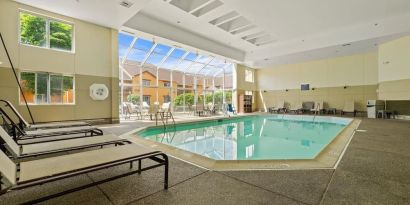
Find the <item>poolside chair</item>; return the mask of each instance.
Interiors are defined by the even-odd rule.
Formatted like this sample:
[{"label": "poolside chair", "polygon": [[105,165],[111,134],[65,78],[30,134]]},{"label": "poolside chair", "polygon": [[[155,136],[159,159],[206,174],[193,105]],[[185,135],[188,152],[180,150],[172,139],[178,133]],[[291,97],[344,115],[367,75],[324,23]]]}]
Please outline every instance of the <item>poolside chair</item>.
[{"label": "poolside chair", "polygon": [[303,113],[303,104],[302,102],[298,102],[298,103],[291,104],[291,106],[289,110],[290,112],[294,112],[296,114]]},{"label": "poolside chair", "polygon": [[355,102],[353,101],[346,101],[344,105],[344,107],[341,112],[341,115],[344,115],[346,113],[353,113],[354,118],[356,116],[356,112],[357,112],[355,108]]},{"label": "poolside chair", "polygon": [[20,129],[19,127],[1,107],[0,109],[0,115],[3,122],[3,127],[7,128],[7,132],[12,135],[14,140],[19,144],[30,144],[48,141],[57,141],[76,138],[97,136],[104,135],[102,130],[92,126],[87,126],[69,127],[49,129],[25,130]]},{"label": "poolside chair", "polygon": [[285,101],[281,100],[283,101],[278,101],[275,107],[270,108],[270,111],[268,112],[272,113],[274,112],[279,113],[281,111],[285,112],[284,113],[286,112]]},{"label": "poolside chair", "polygon": [[130,144],[129,140],[122,139],[114,135],[104,135],[100,137],[71,139],[62,141],[47,142],[34,144],[22,145],[18,145],[6,131],[0,126],[0,141],[4,141],[5,147],[13,154],[13,158],[17,159],[35,156],[36,157],[49,154],[83,149],[95,147],[102,147],[108,145],[117,145]]},{"label": "poolside chair", "polygon": [[323,106],[323,101],[317,101],[319,102],[314,102],[314,107],[311,109],[309,110],[315,114],[320,114],[323,109],[324,109]]},{"label": "poolside chair", "polygon": [[18,119],[19,121],[19,123],[18,124],[21,129],[39,129],[58,128],[66,127],[83,126],[90,125],[89,123],[80,121],[62,122],[45,123],[37,124],[31,124],[26,121],[13,105],[13,104],[6,100],[0,100],[0,102],[4,102],[7,108],[8,106],[10,109]]},{"label": "poolside chair", "polygon": [[[107,148],[54,157],[47,158],[24,162],[15,163],[0,149],[0,195],[11,191],[18,190],[68,178],[92,172],[126,164],[130,164],[130,171],[98,181],[92,181],[85,185],[30,201],[25,203],[30,204],[39,203],[44,201],[50,199],[100,184],[131,175],[137,173],[159,167],[164,165],[164,189],[168,189],[168,168],[169,164],[167,155],[159,151],[155,151],[150,148],[134,144],[120,146]],[[141,161],[151,160],[155,163],[144,163],[149,166],[141,167]],[[138,162],[138,168],[133,170],[133,162]]]},{"label": "poolside chair", "polygon": [[136,114],[137,119],[141,118],[142,120],[142,117],[141,110],[143,110],[138,107],[140,106],[135,105],[130,102],[123,102],[126,113],[125,111],[125,118],[127,119],[131,119],[131,115]]},{"label": "poolside chair", "polygon": [[223,105],[224,109],[224,114],[229,116],[229,113],[233,113],[231,114],[235,115],[237,114],[234,106],[230,103],[226,103]]},{"label": "poolside chair", "polygon": [[214,115],[216,112],[215,105],[211,102],[207,104],[206,112],[210,113],[208,114],[210,115]]}]

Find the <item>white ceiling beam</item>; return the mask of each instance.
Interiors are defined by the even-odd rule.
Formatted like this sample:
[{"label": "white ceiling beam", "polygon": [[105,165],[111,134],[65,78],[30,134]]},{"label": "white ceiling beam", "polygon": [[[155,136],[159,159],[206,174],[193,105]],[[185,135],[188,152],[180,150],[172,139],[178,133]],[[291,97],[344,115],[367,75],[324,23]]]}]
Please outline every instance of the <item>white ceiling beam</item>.
[{"label": "white ceiling beam", "polygon": [[188,12],[191,14],[203,8],[211,3],[215,1],[216,0],[210,0],[208,1],[203,3],[199,5],[195,8],[194,8],[190,11]]},{"label": "white ceiling beam", "polygon": [[239,30],[247,27],[253,25],[251,23],[247,23],[247,24],[240,26],[239,26],[235,28],[229,29],[231,30],[227,31],[231,33]]},{"label": "white ceiling beam", "polygon": [[143,66],[151,55],[158,44],[156,42],[151,48],[146,56],[143,61],[142,61],[140,66]]}]

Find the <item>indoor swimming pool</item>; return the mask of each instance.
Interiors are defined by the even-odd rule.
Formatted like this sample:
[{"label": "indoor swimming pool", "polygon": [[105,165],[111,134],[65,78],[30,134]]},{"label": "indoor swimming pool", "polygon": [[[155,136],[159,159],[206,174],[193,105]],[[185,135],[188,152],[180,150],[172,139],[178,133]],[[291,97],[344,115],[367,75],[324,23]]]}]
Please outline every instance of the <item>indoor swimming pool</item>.
[{"label": "indoor swimming pool", "polygon": [[139,137],[162,143],[216,160],[241,160],[298,159],[313,159],[353,120],[344,118],[321,116],[287,115],[254,115],[252,116],[245,116],[179,124],[175,126],[170,126],[165,129],[161,126],[147,128],[137,133]]}]

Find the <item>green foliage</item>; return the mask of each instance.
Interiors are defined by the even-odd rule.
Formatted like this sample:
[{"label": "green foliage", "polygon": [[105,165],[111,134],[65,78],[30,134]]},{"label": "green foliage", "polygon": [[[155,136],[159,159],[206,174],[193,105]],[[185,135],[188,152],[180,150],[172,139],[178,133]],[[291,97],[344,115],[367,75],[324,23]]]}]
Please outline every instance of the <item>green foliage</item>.
[{"label": "green foliage", "polygon": [[[20,16],[21,42],[29,45],[45,47],[46,46],[47,38],[46,28],[47,24],[47,20],[46,18],[33,15],[27,13],[21,12]],[[49,39],[51,48],[54,48],[66,50],[72,50],[72,33],[73,29],[72,25],[60,22],[54,21],[49,21],[50,31]]]},{"label": "green foliage", "polygon": [[[218,91],[214,92],[215,99],[215,103],[217,104],[220,103],[220,105],[223,101],[223,92],[221,91]],[[226,102],[231,102],[232,100],[232,91],[225,91],[225,96]],[[212,93],[208,93],[210,94],[206,94],[206,104],[211,102],[211,103],[213,102],[213,98]]]},{"label": "green foliage", "polygon": [[27,44],[37,46],[44,46],[46,43],[46,20],[40,17],[35,16],[27,13],[21,13],[20,16],[21,38],[21,42]]},{"label": "green foliage", "polygon": [[71,50],[72,38],[72,27],[71,25],[59,22],[50,22],[50,46],[51,48],[55,48],[67,50]]},{"label": "green foliage", "polygon": [[140,96],[135,94],[129,94],[127,97],[128,102],[130,102],[134,104],[138,104],[140,101]]},{"label": "green foliage", "polygon": [[[184,93],[186,94],[181,94],[175,97],[174,101],[174,105],[179,106],[180,106],[184,105],[183,100],[184,102],[184,95],[185,97],[185,105],[188,106],[192,106],[194,103],[194,94],[192,93]],[[202,100],[202,96],[198,96],[198,102],[201,102]]]},{"label": "green foliage", "polygon": [[69,76],[64,76],[63,79],[63,90],[65,91],[72,90],[73,88],[73,77]]},{"label": "green foliage", "polygon": [[21,75],[21,83],[24,90],[29,91],[34,93],[35,91],[35,75],[34,73],[22,72]]}]

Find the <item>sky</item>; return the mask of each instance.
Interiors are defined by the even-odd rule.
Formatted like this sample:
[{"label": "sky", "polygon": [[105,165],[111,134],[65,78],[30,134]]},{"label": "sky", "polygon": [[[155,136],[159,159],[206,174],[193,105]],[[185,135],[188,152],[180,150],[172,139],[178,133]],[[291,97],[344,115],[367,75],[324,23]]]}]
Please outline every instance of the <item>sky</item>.
[{"label": "sky", "polygon": [[[157,66],[161,64],[160,68],[169,69],[173,69],[190,73],[205,75],[211,75],[214,73],[220,73],[221,68],[225,68],[225,73],[232,73],[232,63],[223,61],[223,60],[215,58],[211,56],[203,55],[198,55],[194,52],[185,53],[188,52],[182,49],[175,48],[167,59],[163,62],[167,54],[171,51],[172,47],[167,45],[158,44],[148,59],[147,58],[146,64],[151,64]],[[132,50],[126,59],[141,62],[145,59],[147,54],[151,49],[154,44],[152,41],[141,38],[138,38]],[[122,59],[126,53],[129,47],[133,40],[133,36],[123,33],[119,33],[118,37],[119,45],[119,57]],[[180,62],[181,57],[186,55],[184,59]]]}]

